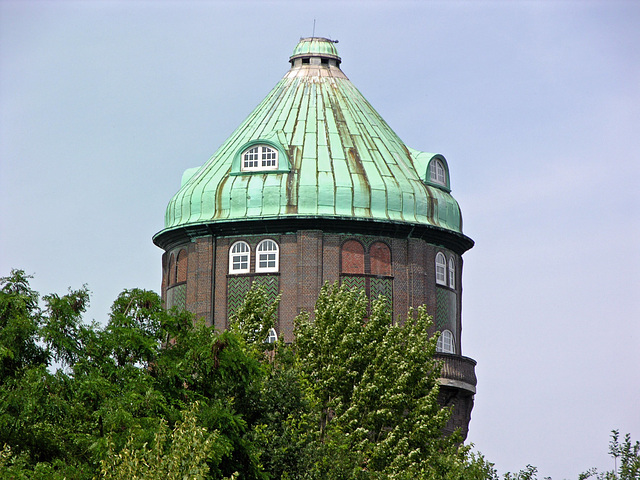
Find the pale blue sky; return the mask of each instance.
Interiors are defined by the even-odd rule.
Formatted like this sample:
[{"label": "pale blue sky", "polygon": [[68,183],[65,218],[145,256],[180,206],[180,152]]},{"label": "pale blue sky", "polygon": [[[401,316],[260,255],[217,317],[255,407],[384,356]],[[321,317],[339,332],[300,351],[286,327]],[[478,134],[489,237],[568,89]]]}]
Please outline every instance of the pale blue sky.
[{"label": "pale blue sky", "polygon": [[618,428],[640,440],[640,221],[640,2],[406,2],[385,2],[1,1],[0,6],[0,276],[16,266],[36,275],[32,285],[43,293],[61,293],[86,283],[94,293],[88,318],[104,322],[111,303],[123,288],[160,289],[162,252],[150,240],[162,228],[165,205],[178,188],[183,170],[204,163],[286,72],[290,55],[300,36],[310,36],[316,18],[316,35],[337,39],[344,72],[405,142],[415,149],[442,153],[450,163],[452,192],[462,206],[466,232],[477,244],[464,258],[463,353],[477,360],[478,390],[468,438],[503,472],[534,464],[543,476],[572,479],[588,467],[612,468],[607,454],[609,429]]}]

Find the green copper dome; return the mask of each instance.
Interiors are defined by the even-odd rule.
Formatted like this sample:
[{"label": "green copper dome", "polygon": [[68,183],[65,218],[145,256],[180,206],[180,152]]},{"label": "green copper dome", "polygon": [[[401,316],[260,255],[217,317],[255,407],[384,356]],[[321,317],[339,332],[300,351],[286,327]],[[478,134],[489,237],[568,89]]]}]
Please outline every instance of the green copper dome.
[{"label": "green copper dome", "polygon": [[181,188],[170,201],[166,211],[165,228],[154,237],[185,227],[206,226],[212,228],[223,223],[260,221],[282,219],[334,219],[424,226],[462,234],[462,221],[459,206],[450,193],[449,173],[445,157],[409,149],[380,116],[339,68],[340,60],[334,42],[324,38],[302,38],[290,58],[291,68],[267,96],[203,166],[185,171]]},{"label": "green copper dome", "polygon": [[298,57],[314,55],[323,56],[340,60],[335,44],[338,41],[332,41],[326,38],[314,37],[302,38],[295,48],[291,57],[290,56],[290,61]]}]

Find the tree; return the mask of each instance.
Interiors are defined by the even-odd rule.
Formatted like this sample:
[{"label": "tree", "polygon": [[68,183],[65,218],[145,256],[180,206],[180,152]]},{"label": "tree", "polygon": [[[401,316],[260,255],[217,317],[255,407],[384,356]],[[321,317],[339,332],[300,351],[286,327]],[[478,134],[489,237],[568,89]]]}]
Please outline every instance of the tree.
[{"label": "tree", "polygon": [[47,361],[47,352],[37,343],[37,333],[41,319],[41,314],[38,304],[39,295],[29,287],[29,277],[22,270],[14,270],[9,277],[0,278],[0,382],[4,382],[19,375],[22,371],[34,365],[38,365]]},{"label": "tree", "polygon": [[[2,376],[0,380],[0,447],[6,445],[4,468],[28,478],[61,478],[90,479],[98,475],[101,460],[114,451],[142,452],[143,445],[152,445],[163,421],[170,429],[179,421],[184,410],[199,401],[198,426],[216,433],[216,444],[226,445],[221,458],[215,455],[207,459],[210,477],[219,478],[236,473],[247,478],[264,478],[253,444],[246,438],[252,428],[252,405],[256,404],[264,368],[259,360],[239,335],[232,332],[220,333],[195,321],[187,312],[166,312],[156,293],[136,289],[124,291],[114,303],[106,326],[82,324],[81,317],[89,297],[86,287],[63,296],[51,295],[43,297],[44,309],[38,306],[39,295],[31,290],[24,272],[14,271],[10,276],[0,280],[0,344]],[[53,359],[61,363],[57,371],[51,372]]]},{"label": "tree", "polygon": [[370,311],[364,293],[335,285],[323,287],[312,319],[304,313],[296,321],[296,340],[291,344],[265,344],[267,332],[274,324],[278,307],[259,286],[250,291],[227,332],[220,332],[195,320],[188,312],[166,311],[157,294],[139,289],[124,290],[114,302],[106,325],[84,323],[81,319],[90,298],[87,288],[41,297],[29,287],[29,277],[19,270],[0,281],[0,477],[21,479],[168,478],[187,476],[191,478],[296,479],[497,479],[492,465],[460,444],[458,436],[444,437],[441,432],[450,412],[437,404],[439,364],[432,359],[437,338],[429,336],[431,322],[424,309],[411,311],[405,321],[393,325],[385,299],[374,300]]},{"label": "tree", "polygon": [[313,429],[307,434],[319,456],[309,467],[309,477],[318,478],[463,478],[464,471],[473,469],[467,449],[460,446],[460,436],[443,436],[442,431],[450,415],[449,409],[440,407],[437,401],[440,366],[434,359],[437,337],[430,335],[431,319],[424,308],[411,311],[405,321],[393,324],[386,300],[382,297],[373,301],[370,313],[365,292],[349,290],[346,286],[325,285],[316,304],[313,321],[305,314],[297,319],[295,345],[296,362],[310,407],[305,424]]},{"label": "tree", "polygon": [[176,423],[171,433],[165,420],[161,420],[151,445],[145,444],[137,448],[135,438],[130,436],[124,448],[118,451],[112,442],[108,442],[108,454],[100,463],[100,478],[106,480],[136,479],[143,480],[156,480],[175,479],[204,480],[209,472],[208,460],[219,464],[223,456],[228,454],[231,447],[217,432],[209,432],[204,428],[198,426],[197,411],[199,407],[197,402],[187,411],[183,412],[183,420]]},{"label": "tree", "polygon": [[[598,480],[636,480],[640,479],[640,441],[632,443],[630,434],[626,434],[624,439],[621,443],[618,430],[612,430],[609,446],[609,453],[614,460],[614,470],[599,473],[597,469],[593,468],[583,473],[579,476],[579,480],[583,480],[594,476]],[[621,462],[618,467],[618,460]]]}]

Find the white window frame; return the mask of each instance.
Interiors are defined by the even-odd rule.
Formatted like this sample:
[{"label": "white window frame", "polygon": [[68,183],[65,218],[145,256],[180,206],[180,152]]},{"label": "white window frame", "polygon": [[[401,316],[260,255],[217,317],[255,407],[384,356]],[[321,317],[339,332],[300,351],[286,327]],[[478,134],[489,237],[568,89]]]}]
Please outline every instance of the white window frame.
[{"label": "white window frame", "polygon": [[432,159],[430,166],[430,179],[431,181],[440,185],[446,186],[446,171],[443,163],[438,159]]},{"label": "white window frame", "polygon": [[277,333],[274,328],[270,328],[268,332],[267,338],[265,339],[265,343],[272,344],[277,342],[278,341],[278,337]]},{"label": "white window frame", "polygon": [[259,243],[256,249],[256,272],[278,272],[279,268],[279,246],[273,239],[265,239]]},{"label": "white window frame", "polygon": [[241,171],[254,171],[275,170],[278,168],[279,158],[279,154],[277,149],[268,145],[253,145],[242,153],[241,158]]},{"label": "white window frame", "polygon": [[448,268],[448,274],[449,286],[450,288],[455,289],[455,283],[456,285],[455,277],[456,279],[455,270],[455,261],[453,257],[449,257]]},{"label": "white window frame", "polygon": [[448,329],[443,330],[438,338],[436,348],[436,352],[455,354],[455,339],[452,332]]},{"label": "white window frame", "polygon": [[[229,274],[236,274],[247,273],[250,271],[251,257],[251,249],[247,242],[241,241],[233,243],[229,251]],[[243,259],[244,255],[247,259]]]},{"label": "white window frame", "polygon": [[437,284],[447,286],[447,279],[446,272],[447,268],[446,257],[442,252],[437,252],[435,259],[436,281]]}]

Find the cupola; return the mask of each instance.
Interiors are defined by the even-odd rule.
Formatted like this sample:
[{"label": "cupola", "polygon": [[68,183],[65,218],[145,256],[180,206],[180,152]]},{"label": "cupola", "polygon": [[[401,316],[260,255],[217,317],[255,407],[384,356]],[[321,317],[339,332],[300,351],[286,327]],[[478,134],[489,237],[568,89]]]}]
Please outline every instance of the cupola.
[{"label": "cupola", "polygon": [[335,45],[339,41],[320,37],[309,37],[305,38],[301,38],[289,60],[292,66],[312,65],[339,66],[341,62],[341,58],[339,56]]}]

